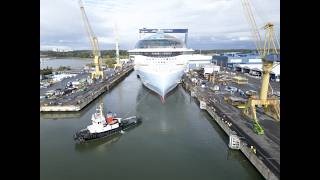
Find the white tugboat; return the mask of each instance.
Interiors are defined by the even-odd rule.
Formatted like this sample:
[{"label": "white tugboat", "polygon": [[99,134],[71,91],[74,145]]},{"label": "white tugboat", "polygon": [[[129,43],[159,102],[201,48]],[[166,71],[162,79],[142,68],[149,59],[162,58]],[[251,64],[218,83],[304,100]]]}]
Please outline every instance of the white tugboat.
[{"label": "white tugboat", "polygon": [[103,109],[103,104],[101,103],[97,108],[95,113],[92,116],[91,121],[92,119],[92,124],[81,130],[77,132],[74,136],[75,141],[79,143],[94,139],[102,138],[103,137],[107,137],[120,132],[123,130],[127,129],[130,127],[138,125],[141,121],[135,116],[123,119],[116,116],[116,114],[111,112],[107,113],[107,117],[104,116]]}]

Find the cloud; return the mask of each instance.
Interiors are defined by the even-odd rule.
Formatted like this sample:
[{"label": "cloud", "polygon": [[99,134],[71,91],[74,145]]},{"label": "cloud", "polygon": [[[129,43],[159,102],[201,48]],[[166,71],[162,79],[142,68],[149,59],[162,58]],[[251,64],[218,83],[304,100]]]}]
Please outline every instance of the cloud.
[{"label": "cloud", "polygon": [[[254,47],[250,32],[250,27],[245,19],[244,12],[241,6],[241,0],[164,0],[160,1],[138,0],[83,0],[86,12],[93,30],[98,37],[101,49],[109,49],[115,47],[115,25],[117,26],[121,48],[128,49],[133,48],[139,38],[138,29],[145,27],[148,28],[189,28],[188,43],[190,48],[195,48],[201,47],[206,48],[219,47],[219,42],[224,49],[226,47],[233,48],[241,46],[246,47]],[[81,16],[79,5],[77,0],[40,0],[40,33],[41,45],[67,45],[74,49],[85,48],[90,48],[88,38],[85,32],[84,25]],[[260,28],[265,22],[270,21],[279,26],[280,22],[280,4],[279,0],[251,0],[258,25]]]}]

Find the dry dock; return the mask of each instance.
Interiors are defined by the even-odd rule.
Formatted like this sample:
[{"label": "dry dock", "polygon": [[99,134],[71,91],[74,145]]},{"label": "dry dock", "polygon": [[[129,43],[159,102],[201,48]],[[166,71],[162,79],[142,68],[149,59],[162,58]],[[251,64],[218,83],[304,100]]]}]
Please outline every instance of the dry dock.
[{"label": "dry dock", "polygon": [[191,95],[193,97],[198,100],[201,109],[206,110],[229,137],[234,134],[241,138],[241,143],[240,150],[256,168],[261,173],[263,177],[269,180],[276,180],[280,179],[280,124],[270,117],[264,114],[260,111],[257,111],[258,118],[260,119],[261,124],[265,130],[265,135],[258,135],[253,132],[252,127],[252,121],[241,115],[241,110],[225,102],[223,98],[227,92],[222,91],[214,92],[208,87],[203,88],[191,81],[191,77],[185,75],[182,79],[182,85]]},{"label": "dry dock", "polygon": [[48,99],[40,102],[40,112],[74,112],[79,111],[82,109],[99,96],[106,91],[108,91],[111,89],[133,71],[133,67],[132,65],[122,69],[121,71],[110,77],[106,80],[102,82],[96,83],[88,87],[86,91],[77,93],[74,97],[67,99],[64,97],[53,101]]}]

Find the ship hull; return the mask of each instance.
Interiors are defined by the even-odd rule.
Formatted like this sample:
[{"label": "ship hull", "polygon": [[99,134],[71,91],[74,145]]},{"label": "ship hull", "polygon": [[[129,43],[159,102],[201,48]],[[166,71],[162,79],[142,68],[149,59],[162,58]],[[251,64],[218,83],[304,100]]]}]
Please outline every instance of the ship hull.
[{"label": "ship hull", "polygon": [[155,71],[144,69],[139,68],[139,70],[136,70],[138,75],[145,86],[159,95],[164,99],[166,94],[168,93],[176,87],[180,81],[182,76],[184,72],[184,68],[178,68],[174,70],[169,71],[165,70],[161,71]]}]

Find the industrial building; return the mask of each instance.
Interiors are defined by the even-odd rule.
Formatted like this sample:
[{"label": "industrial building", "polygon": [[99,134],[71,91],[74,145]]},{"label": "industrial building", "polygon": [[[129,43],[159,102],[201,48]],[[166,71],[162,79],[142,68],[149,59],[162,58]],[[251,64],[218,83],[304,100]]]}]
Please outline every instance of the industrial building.
[{"label": "industrial building", "polygon": [[193,69],[198,69],[202,68],[206,65],[207,65],[211,64],[212,60],[212,56],[197,54],[192,54],[194,55],[189,55],[188,58],[188,66],[187,68],[188,70]]},{"label": "industrial building", "polygon": [[206,65],[202,68],[204,68],[204,74],[211,74],[217,72],[221,71],[220,70],[220,66],[219,66],[212,64],[208,64],[210,65]]},{"label": "industrial building", "polygon": [[256,54],[243,54],[235,52],[231,53],[225,53],[218,56],[217,55],[213,56],[212,55],[213,62],[220,66],[229,68],[230,69],[235,70],[236,65],[241,64],[261,64],[262,62],[260,57]]},{"label": "industrial building", "polygon": [[[247,73],[251,75],[261,77],[262,73],[262,61],[258,54],[243,54],[235,52],[231,52],[233,53],[226,53],[219,56],[212,56],[213,61],[218,65],[222,67],[225,67],[231,70],[244,73]],[[280,81],[280,62],[276,62],[278,63],[275,63],[271,73],[270,74],[270,78],[273,80]]]}]

